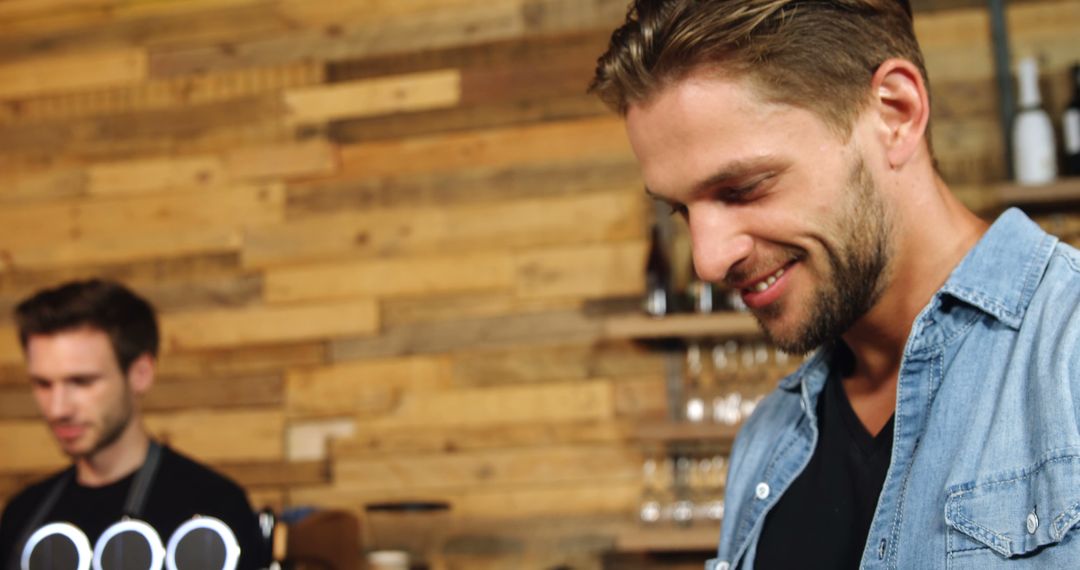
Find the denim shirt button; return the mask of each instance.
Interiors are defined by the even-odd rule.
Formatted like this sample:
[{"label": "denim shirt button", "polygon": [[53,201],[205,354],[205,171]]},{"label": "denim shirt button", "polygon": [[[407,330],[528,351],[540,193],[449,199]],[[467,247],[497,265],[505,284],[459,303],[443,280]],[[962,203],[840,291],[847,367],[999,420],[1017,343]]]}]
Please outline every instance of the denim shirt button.
[{"label": "denim shirt button", "polygon": [[879,560],[883,560],[885,556],[886,552],[887,544],[887,539],[881,539],[880,543],[879,541],[878,556]]},{"label": "denim shirt button", "polygon": [[729,570],[730,566],[730,564],[726,561],[722,561],[717,564],[716,569],[717,570]]},{"label": "denim shirt button", "polygon": [[1026,528],[1029,534],[1035,534],[1038,528],[1039,524],[1039,520],[1037,514],[1033,511],[1029,513],[1026,519]]},{"label": "denim shirt button", "polygon": [[759,482],[755,489],[755,495],[758,499],[763,500],[769,497],[770,492],[770,488],[768,484],[764,482]]}]

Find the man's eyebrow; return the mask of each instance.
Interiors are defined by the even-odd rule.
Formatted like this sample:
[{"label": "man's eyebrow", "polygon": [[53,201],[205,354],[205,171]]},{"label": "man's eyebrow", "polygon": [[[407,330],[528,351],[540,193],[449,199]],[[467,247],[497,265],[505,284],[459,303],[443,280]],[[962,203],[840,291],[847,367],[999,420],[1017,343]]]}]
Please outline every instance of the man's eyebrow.
[{"label": "man's eyebrow", "polygon": [[[757,173],[762,170],[771,168],[778,169],[782,168],[779,157],[771,155],[757,157],[732,161],[721,166],[712,174],[693,185],[691,194],[696,196],[712,188],[725,185]],[[666,198],[654,192],[646,186],[644,190],[647,196],[653,199],[669,202]]]},{"label": "man's eyebrow", "polygon": [[777,166],[778,160],[776,156],[767,155],[749,159],[733,161],[724,165],[708,177],[694,185],[694,193],[702,192],[712,187],[721,186],[757,173],[762,169],[773,168]]}]

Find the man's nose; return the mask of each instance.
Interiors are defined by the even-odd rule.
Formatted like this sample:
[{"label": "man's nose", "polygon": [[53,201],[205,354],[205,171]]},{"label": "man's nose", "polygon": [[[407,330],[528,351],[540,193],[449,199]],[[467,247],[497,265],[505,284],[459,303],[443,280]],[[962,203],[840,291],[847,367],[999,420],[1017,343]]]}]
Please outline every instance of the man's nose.
[{"label": "man's nose", "polygon": [[66,418],[70,416],[72,412],[72,400],[70,391],[64,385],[59,385],[51,388],[48,393],[46,400],[45,413],[48,420],[57,420]]},{"label": "man's nose", "polygon": [[754,245],[753,238],[746,232],[742,222],[734,212],[727,211],[723,205],[706,204],[696,208],[691,207],[687,214],[692,247],[693,261],[698,277],[707,282],[722,283],[733,267],[751,255]]}]

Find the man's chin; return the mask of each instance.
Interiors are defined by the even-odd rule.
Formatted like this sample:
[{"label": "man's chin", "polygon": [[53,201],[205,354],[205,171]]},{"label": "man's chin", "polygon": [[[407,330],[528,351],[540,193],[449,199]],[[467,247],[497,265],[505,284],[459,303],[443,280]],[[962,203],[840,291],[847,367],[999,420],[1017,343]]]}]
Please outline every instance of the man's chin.
[{"label": "man's chin", "polygon": [[805,326],[796,322],[791,322],[790,315],[786,320],[782,314],[774,315],[769,311],[755,312],[754,315],[768,342],[787,353],[795,355],[804,355],[818,348],[821,343],[812,343],[808,341]]}]

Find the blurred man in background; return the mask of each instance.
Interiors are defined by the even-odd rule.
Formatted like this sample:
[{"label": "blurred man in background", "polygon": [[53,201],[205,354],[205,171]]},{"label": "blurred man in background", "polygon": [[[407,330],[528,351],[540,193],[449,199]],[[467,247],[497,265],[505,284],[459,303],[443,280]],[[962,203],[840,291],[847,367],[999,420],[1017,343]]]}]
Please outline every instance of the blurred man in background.
[{"label": "blurred man in background", "polygon": [[164,544],[180,525],[196,515],[217,517],[232,529],[241,547],[240,569],[261,567],[264,547],[254,514],[242,489],[230,480],[152,440],[144,426],[141,400],[154,384],[159,335],[154,311],[147,302],[119,284],[96,280],[69,283],[40,292],[18,305],[15,315],[32,388],[38,407],[62,451],[72,459],[72,466],[25,490],[11,500],[0,519],[0,561],[11,566],[22,554],[23,545],[35,530],[52,521],[73,523],[94,543],[109,526],[128,516],[145,521],[156,530]]},{"label": "blurred man in background", "polygon": [[1080,362],[1080,253],[1048,236],[1018,210],[1007,211],[990,227],[957,201],[936,171],[928,128],[930,109],[927,74],[913,30],[910,6],[899,0],[637,0],[600,61],[591,89],[622,115],[650,195],[668,203],[689,223],[694,265],[702,278],[737,289],[771,341],[788,352],[817,352],[764,401],[742,430],[733,449],[718,557],[708,568],[990,568],[1011,564],[1045,568],[1072,567],[1080,554]]}]

